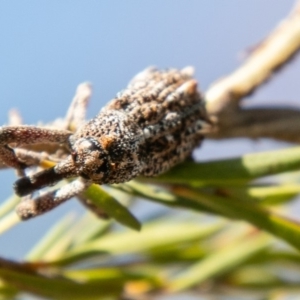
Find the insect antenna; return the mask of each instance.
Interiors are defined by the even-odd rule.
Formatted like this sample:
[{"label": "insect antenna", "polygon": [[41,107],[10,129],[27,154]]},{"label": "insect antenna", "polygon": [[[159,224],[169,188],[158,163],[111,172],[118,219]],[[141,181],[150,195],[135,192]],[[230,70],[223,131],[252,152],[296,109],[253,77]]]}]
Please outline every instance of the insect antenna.
[{"label": "insect antenna", "polygon": [[66,160],[59,163],[55,166],[51,168],[47,169],[31,175],[23,177],[17,180],[14,184],[14,189],[17,195],[21,196],[25,196],[32,193],[37,190],[47,186],[53,185],[59,181],[63,179],[78,176],[76,170],[76,169],[72,163],[72,159],[70,158]]},{"label": "insect antenna", "polygon": [[56,183],[64,178],[63,174],[56,173],[54,167],[51,168],[40,172],[39,172],[30,176],[26,176],[19,179],[14,183],[14,188],[17,195],[22,196],[28,195],[36,190],[40,189],[46,186],[52,185]]}]

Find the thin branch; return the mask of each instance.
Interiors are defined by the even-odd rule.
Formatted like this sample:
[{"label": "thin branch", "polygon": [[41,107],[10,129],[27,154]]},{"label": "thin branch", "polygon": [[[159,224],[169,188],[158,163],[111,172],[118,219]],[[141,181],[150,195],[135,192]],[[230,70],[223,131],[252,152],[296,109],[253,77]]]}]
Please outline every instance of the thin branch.
[{"label": "thin branch", "polygon": [[252,92],[265,81],[277,70],[293,57],[300,47],[300,1],[298,1],[292,13],[283,21],[279,25],[252,53],[243,65],[230,75],[218,81],[210,87],[206,94],[207,110],[210,115],[217,115],[225,111],[234,109],[238,106],[241,99]]},{"label": "thin branch", "polygon": [[208,137],[213,139],[234,138],[239,137],[254,138],[258,138],[262,137],[275,139],[293,143],[300,142],[300,110],[289,108],[258,108],[256,109],[238,109],[238,110],[226,113],[226,117],[220,117],[216,126],[213,131],[208,134]]},{"label": "thin branch", "polygon": [[65,120],[66,126],[65,124],[65,129],[70,130],[75,130],[85,121],[86,113],[87,106],[92,93],[92,91],[91,84],[85,82],[78,85],[75,95],[69,108],[66,115]]},{"label": "thin branch", "polygon": [[230,75],[216,82],[206,93],[207,109],[210,116],[215,126],[207,134],[208,138],[217,139],[240,137],[253,138],[270,138],[290,142],[300,142],[300,110],[291,108],[274,108],[242,109],[239,102],[246,96],[252,92],[270,77],[275,71],[284,66],[297,52],[300,48],[300,1],[297,1],[296,6],[288,17],[283,21],[279,25],[252,53],[244,64]]}]

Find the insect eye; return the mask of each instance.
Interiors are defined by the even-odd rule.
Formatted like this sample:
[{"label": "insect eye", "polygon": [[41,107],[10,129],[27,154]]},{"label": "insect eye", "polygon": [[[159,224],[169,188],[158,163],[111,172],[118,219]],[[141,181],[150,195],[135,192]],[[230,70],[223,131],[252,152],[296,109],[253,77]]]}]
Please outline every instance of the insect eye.
[{"label": "insect eye", "polygon": [[95,139],[91,137],[84,137],[86,138],[81,138],[75,142],[72,146],[72,149],[71,154],[73,158],[74,159],[78,158],[78,155],[80,155],[84,153],[86,153],[86,154],[90,152],[97,151],[101,152],[102,150],[101,146],[96,139]]},{"label": "insect eye", "polygon": [[86,138],[83,142],[82,144],[86,150],[93,151],[97,151],[101,150],[101,148],[99,144],[95,139],[91,138]]},{"label": "insect eye", "polygon": [[73,145],[70,153],[73,161],[76,162],[79,160],[82,160],[83,157],[94,151],[101,151],[100,147],[97,142],[97,141],[91,138],[82,138],[79,140]]}]

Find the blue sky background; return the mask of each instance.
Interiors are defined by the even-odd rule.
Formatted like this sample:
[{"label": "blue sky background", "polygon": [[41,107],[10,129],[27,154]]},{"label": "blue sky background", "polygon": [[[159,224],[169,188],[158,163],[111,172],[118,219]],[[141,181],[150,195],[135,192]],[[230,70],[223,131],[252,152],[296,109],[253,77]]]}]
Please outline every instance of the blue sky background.
[{"label": "blue sky background", "polygon": [[[295,1],[289,0],[253,0],[249,1],[233,0],[166,0],[162,1],[154,0],[99,1],[85,0],[45,1],[31,0],[23,1],[0,1],[0,125],[6,123],[8,110],[16,107],[21,113],[26,124],[33,124],[42,120],[46,122],[64,115],[78,84],[83,81],[92,81],[94,91],[88,114],[90,118],[95,115],[103,105],[122,89],[135,74],[151,64],[160,67],[182,67],[190,64],[196,68],[196,77],[200,83],[201,90],[206,90],[211,83],[235,69],[242,62],[241,55],[261,41],[290,10]],[[0,237],[0,255],[9,258],[21,258],[58,218],[68,211],[74,210],[79,211],[81,207],[74,200],[42,217],[20,224]],[[249,105],[256,104],[289,104],[298,106],[300,90],[299,80],[300,60],[295,58],[294,62],[245,102]],[[197,157],[202,160],[223,157],[227,157],[248,152],[286,146],[285,144],[266,141],[248,141],[241,139],[228,142],[220,142],[206,141],[201,149],[197,150]],[[15,178],[13,171],[4,171],[0,173],[1,201],[10,196]]]}]

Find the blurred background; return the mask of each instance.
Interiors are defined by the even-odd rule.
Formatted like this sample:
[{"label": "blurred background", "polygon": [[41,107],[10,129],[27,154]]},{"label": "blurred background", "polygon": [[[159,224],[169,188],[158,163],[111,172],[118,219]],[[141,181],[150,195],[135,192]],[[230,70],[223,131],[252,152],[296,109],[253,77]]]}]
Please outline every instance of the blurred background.
[{"label": "blurred background", "polygon": [[[93,84],[93,97],[89,106],[88,117],[93,117],[119,90],[123,89],[136,73],[151,65],[161,68],[172,67],[181,68],[188,65],[194,66],[201,90],[205,91],[214,81],[234,70],[254,47],[288,14],[294,4],[293,0],[278,1],[266,0],[241,1],[237,0],[208,0],[122,1],[98,1],[94,0],[80,1],[41,1],[35,0],[19,1],[0,1],[0,88],[1,94],[0,125],[7,123],[7,115],[10,109],[15,108],[20,111],[25,124],[35,124],[40,121],[47,122],[64,116],[78,84],[86,80]],[[40,239],[56,220],[69,211],[82,212],[81,206],[75,201],[71,201],[45,215],[18,225],[0,237],[0,256],[20,260],[36,241]],[[245,101],[244,105],[290,105],[299,106],[300,85],[296,79],[299,78],[300,58],[296,58],[271,80]],[[194,152],[197,160],[204,160],[231,157],[246,153],[284,147],[288,144],[265,140],[251,141],[244,139],[238,139],[227,141],[205,141],[202,147]],[[15,175],[13,171],[0,171],[1,202],[11,195]],[[146,207],[159,208],[144,201],[134,208],[135,215],[142,220]]]}]

